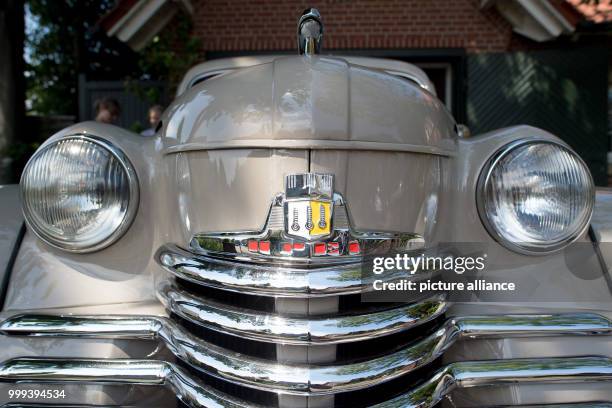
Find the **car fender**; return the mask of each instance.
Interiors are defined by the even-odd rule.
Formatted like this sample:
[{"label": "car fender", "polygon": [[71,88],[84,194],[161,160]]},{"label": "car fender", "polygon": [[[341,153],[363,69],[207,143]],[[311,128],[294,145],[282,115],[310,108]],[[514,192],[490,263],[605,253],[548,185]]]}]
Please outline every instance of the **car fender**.
[{"label": "car fender", "polygon": [[25,231],[23,215],[21,209],[18,185],[0,185],[0,200],[3,210],[0,214],[0,301],[3,305],[5,297],[12,267]]}]

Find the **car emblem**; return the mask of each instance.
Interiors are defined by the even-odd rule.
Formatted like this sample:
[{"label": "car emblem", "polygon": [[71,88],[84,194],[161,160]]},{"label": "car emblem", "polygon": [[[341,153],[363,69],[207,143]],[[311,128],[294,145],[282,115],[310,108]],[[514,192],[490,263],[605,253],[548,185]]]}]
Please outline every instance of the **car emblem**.
[{"label": "car emblem", "polygon": [[306,173],[289,175],[285,179],[285,198],[284,202],[285,222],[285,233],[289,236],[300,237],[307,240],[312,240],[329,236],[332,230],[333,194],[333,175],[323,174]]},{"label": "car emblem", "polygon": [[395,250],[407,250],[420,248],[425,244],[420,234],[410,233],[373,231],[358,231],[352,227],[347,204],[341,194],[334,191],[334,176],[330,174],[308,173],[289,174],[285,178],[285,191],[276,195],[273,200],[268,215],[262,228],[255,231],[225,232],[206,232],[194,234],[190,242],[190,247],[194,252],[219,257],[246,259],[253,262],[276,263],[349,262],[363,257]]}]

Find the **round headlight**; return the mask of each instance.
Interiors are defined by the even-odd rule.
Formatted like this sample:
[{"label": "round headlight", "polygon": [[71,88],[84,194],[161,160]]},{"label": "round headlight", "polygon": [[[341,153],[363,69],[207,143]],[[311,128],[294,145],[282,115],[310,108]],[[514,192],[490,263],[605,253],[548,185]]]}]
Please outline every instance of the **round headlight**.
[{"label": "round headlight", "polygon": [[64,138],[47,145],[35,153],[26,166],[21,179],[21,193],[25,219],[33,232],[50,245],[74,252],[91,252],[107,246],[118,239],[128,228],[135,215],[139,198],[138,183],[134,169],[123,153],[108,142],[89,136],[78,135]]},{"label": "round headlight", "polygon": [[564,146],[550,142],[539,141],[527,142],[512,143],[496,154],[485,168],[479,181],[479,195],[477,199],[480,215],[489,233],[507,247],[516,251],[526,253],[547,253],[561,248],[570,243],[585,231],[590,219],[594,203],[594,185],[589,170],[583,161],[573,152]]}]

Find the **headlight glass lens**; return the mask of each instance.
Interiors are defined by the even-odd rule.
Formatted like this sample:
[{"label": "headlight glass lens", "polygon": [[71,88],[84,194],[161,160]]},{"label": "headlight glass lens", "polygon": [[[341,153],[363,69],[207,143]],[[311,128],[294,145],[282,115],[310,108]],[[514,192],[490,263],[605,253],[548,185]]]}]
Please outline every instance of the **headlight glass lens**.
[{"label": "headlight glass lens", "polygon": [[78,252],[90,252],[105,247],[121,236],[130,225],[138,204],[138,186],[133,168],[123,153],[107,142],[87,136],[74,136],[61,139],[44,147],[35,154],[24,170],[21,181],[21,191],[25,218],[33,231],[42,239],[54,246],[67,250]]},{"label": "headlight glass lens", "polygon": [[491,233],[512,249],[520,249],[530,252],[548,252],[562,247],[574,240],[584,230],[591,216],[594,200],[594,186],[589,170],[581,159],[574,153],[561,145],[543,142],[531,142],[517,145],[506,149],[495,157],[484,175],[484,181],[480,186],[482,194],[481,215]]}]

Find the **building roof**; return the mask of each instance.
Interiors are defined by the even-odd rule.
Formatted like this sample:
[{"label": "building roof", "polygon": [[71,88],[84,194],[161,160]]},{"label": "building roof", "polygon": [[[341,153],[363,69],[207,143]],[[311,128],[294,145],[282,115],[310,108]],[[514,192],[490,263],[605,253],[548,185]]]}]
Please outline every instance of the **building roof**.
[{"label": "building roof", "polygon": [[[587,22],[595,24],[612,22],[612,0],[479,0],[480,10],[495,8],[498,14],[510,23],[514,32],[534,41],[543,42],[574,33],[579,22]],[[102,18],[99,24],[109,36],[115,36],[137,51],[143,48],[170,20],[180,9],[193,16],[194,10],[190,0],[119,0],[115,8]]]},{"label": "building roof", "polygon": [[127,43],[132,49],[138,51],[146,46],[152,39],[165,25],[169,23],[173,16],[181,9],[190,14],[194,13],[190,0],[120,0],[117,4],[111,11],[101,18],[99,24],[108,36],[114,36],[123,42]]}]

